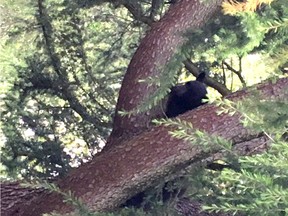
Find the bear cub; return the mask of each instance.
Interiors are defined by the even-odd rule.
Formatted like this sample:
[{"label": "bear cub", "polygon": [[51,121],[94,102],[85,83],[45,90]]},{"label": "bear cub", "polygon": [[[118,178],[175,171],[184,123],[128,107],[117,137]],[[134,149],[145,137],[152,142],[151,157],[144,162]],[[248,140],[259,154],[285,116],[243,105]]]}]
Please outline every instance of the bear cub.
[{"label": "bear cub", "polygon": [[169,118],[175,117],[189,110],[195,109],[196,108],[206,103],[201,101],[203,100],[201,99],[207,99],[207,92],[205,84],[203,82],[207,73],[203,72],[198,75],[198,76],[195,81],[191,81],[187,82],[184,84],[173,87],[172,88],[168,98],[165,114]]}]

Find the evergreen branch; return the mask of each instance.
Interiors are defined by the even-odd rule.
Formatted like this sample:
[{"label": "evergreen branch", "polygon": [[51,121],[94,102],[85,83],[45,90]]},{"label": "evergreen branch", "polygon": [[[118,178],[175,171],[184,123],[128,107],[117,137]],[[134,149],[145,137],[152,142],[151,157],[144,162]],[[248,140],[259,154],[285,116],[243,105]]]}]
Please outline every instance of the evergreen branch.
[{"label": "evergreen branch", "polygon": [[[71,19],[70,25],[76,30],[76,34],[71,35],[71,38],[76,35],[77,39],[72,41],[74,46],[75,44],[76,50],[74,56],[76,58],[80,58],[81,56],[81,65],[83,65],[85,72],[90,75],[89,77],[94,82],[92,83],[96,86],[100,86],[99,85],[96,81],[92,75],[91,68],[92,67],[88,66],[87,60],[87,56],[84,47],[84,41],[81,35],[83,33],[80,26],[81,26],[80,20],[77,16],[77,14],[73,13],[73,15],[70,15],[69,10],[68,11],[68,16],[71,16]],[[102,110],[106,111],[106,116],[108,113],[108,109],[102,105],[99,101],[98,102],[90,90],[89,93],[83,86],[76,73],[76,70],[72,70],[73,76],[76,82],[76,84],[85,94],[89,96],[89,100],[98,105]],[[66,45],[65,41],[63,44]],[[66,48],[69,49],[69,47]]]},{"label": "evergreen branch", "polygon": [[38,0],[38,8],[39,16],[37,16],[38,20],[41,25],[42,30],[43,34],[46,44],[46,48],[51,59],[51,63],[55,71],[59,77],[63,82],[63,88],[59,90],[63,93],[63,98],[65,98],[69,103],[72,109],[76,111],[83,119],[95,125],[101,125],[104,127],[108,127],[111,125],[102,121],[97,117],[90,114],[87,108],[82,105],[71,90],[71,87],[67,78],[67,74],[62,67],[61,62],[58,56],[54,46],[52,37],[53,33],[53,30],[50,18],[43,3],[44,3],[44,0]]},{"label": "evergreen branch", "polygon": [[61,70],[61,62],[57,54],[53,45],[53,41],[52,37],[53,33],[53,30],[50,18],[43,3],[44,3],[45,0],[38,0],[38,10],[39,16],[36,16],[41,26],[43,35],[48,53],[50,58],[51,58],[51,62],[54,69],[58,76],[64,81],[65,87],[67,87],[68,83],[67,76],[66,72],[63,70]]},{"label": "evergreen branch", "polygon": [[92,216],[97,214],[89,210],[89,209],[81,199],[76,198],[72,191],[63,192],[57,185],[46,181],[39,181],[39,180],[35,183],[37,184],[25,183],[21,185],[32,188],[46,190],[52,192],[54,192],[62,196],[65,203],[72,204],[75,208],[77,213],[79,213],[79,215],[88,216]]},{"label": "evergreen branch", "polygon": [[269,4],[274,0],[257,0],[249,1],[239,2],[236,0],[225,0],[222,4],[222,6],[224,14],[235,15],[240,12],[251,11],[256,11],[257,8],[262,4]]},{"label": "evergreen branch", "polygon": [[288,24],[288,19],[285,19],[284,17],[283,21],[277,20],[273,21],[275,22],[270,22],[268,23],[269,27],[265,27],[265,29],[267,32],[273,30],[276,32],[279,28],[284,28],[282,29],[286,28],[287,30]]},{"label": "evergreen branch", "polygon": [[64,96],[64,100],[65,98],[69,103],[70,107],[79,114],[82,118],[88,122],[92,123],[94,125],[100,125],[107,128],[110,127],[110,124],[104,122],[95,116],[90,114],[89,113],[88,109],[81,104],[75,97],[71,92],[69,89],[63,89],[62,92]]},{"label": "evergreen branch", "polygon": [[184,121],[178,118],[174,118],[176,119],[170,119],[154,120],[152,121],[158,125],[164,125],[169,127],[173,127],[173,129],[169,130],[169,134],[173,137],[201,146],[203,150],[207,152],[212,151],[216,149],[220,149],[230,153],[235,154],[232,149],[232,142],[225,139],[219,136],[215,135],[207,134],[207,133],[194,128],[192,124],[189,122]]}]

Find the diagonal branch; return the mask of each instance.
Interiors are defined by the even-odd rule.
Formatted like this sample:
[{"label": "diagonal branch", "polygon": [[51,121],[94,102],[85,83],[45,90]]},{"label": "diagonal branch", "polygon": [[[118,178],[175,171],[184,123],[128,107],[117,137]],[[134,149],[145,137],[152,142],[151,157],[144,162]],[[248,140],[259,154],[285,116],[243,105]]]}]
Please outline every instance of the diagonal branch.
[{"label": "diagonal branch", "polygon": [[[211,87],[218,91],[222,96],[225,96],[231,93],[231,92],[226,86],[222,84],[217,82],[211,78],[207,77],[206,77],[204,81],[205,83],[206,84]],[[189,71],[196,77],[199,75],[199,71],[198,69],[193,63],[190,59],[187,59],[183,61],[184,64],[186,69]]]},{"label": "diagonal branch", "polygon": [[241,74],[242,70],[242,66],[241,62],[242,58],[240,56],[239,61],[239,68],[241,69],[237,70],[235,69],[230,65],[226,62],[224,61],[222,62],[224,66],[225,65],[227,68],[227,69],[233,72],[237,75],[243,86],[244,87],[246,87],[246,83],[244,79]]},{"label": "diagonal branch", "polygon": [[53,45],[53,38],[52,40],[53,30],[50,18],[48,14],[44,5],[44,0],[38,0],[38,12],[39,14],[40,15],[36,16],[41,26],[43,35],[48,53],[48,54],[51,59],[51,63],[55,71],[60,78],[63,79],[64,83],[65,83],[65,87],[67,87],[68,83],[67,77],[65,71],[61,70],[61,62],[56,53],[55,48]]},{"label": "diagonal branch", "polygon": [[[73,171],[73,172],[58,183],[62,191],[70,191],[88,205],[91,210],[99,211],[116,208],[119,204],[163,178],[176,173],[181,169],[194,165],[210,157],[217,152],[207,154],[199,146],[172,137],[166,132],[172,129],[162,126],[158,126],[135,137],[124,143],[112,147],[95,158],[90,162]],[[194,128],[203,130],[210,134],[215,134],[231,141],[236,149],[241,151],[244,155],[256,149],[263,148],[269,143],[264,135],[253,132],[243,127],[239,119],[239,115],[232,115],[226,114],[216,115],[218,107],[211,105],[206,105],[186,113],[180,116],[180,119],[187,121],[193,124]],[[24,207],[20,205],[13,206],[10,212],[17,210],[19,216],[29,215],[34,216],[55,210],[61,213],[68,212],[72,210],[71,206],[63,205],[60,195],[52,193],[46,193]],[[276,83],[269,82],[256,86],[257,91],[267,99],[276,97],[283,98],[287,98],[288,78],[279,79]],[[240,100],[254,94],[254,92],[249,93],[246,89],[232,94],[229,98],[234,101]]]},{"label": "diagonal branch", "polygon": [[204,24],[206,21],[220,9],[221,0],[210,1],[209,3],[203,3],[198,0],[183,0],[174,4],[169,9],[166,14],[162,17],[160,21],[153,23],[149,32],[143,39],[132,59],[125,74],[119,95],[118,101],[116,107],[116,113],[114,118],[113,129],[110,138],[110,144],[106,146],[108,147],[124,138],[128,138],[146,129],[149,125],[152,119],[156,117],[158,113],[152,112],[148,112],[133,114],[130,116],[121,116],[119,111],[130,111],[134,109],[146,98],[154,92],[157,87],[156,85],[150,85],[144,82],[139,82],[139,80],[144,80],[150,77],[158,77],[162,72],[164,65],[167,65],[168,63],[185,41],[183,34],[186,31],[191,28],[197,28]]},{"label": "diagonal branch", "polygon": [[151,5],[150,18],[153,20],[155,20],[156,16],[161,10],[162,7],[163,9],[164,1],[165,0],[152,0]]},{"label": "diagonal branch", "polygon": [[123,6],[127,8],[129,12],[133,15],[134,19],[144,23],[150,26],[154,21],[153,19],[149,17],[144,15],[142,8],[140,3],[136,1],[125,1],[123,4]]}]

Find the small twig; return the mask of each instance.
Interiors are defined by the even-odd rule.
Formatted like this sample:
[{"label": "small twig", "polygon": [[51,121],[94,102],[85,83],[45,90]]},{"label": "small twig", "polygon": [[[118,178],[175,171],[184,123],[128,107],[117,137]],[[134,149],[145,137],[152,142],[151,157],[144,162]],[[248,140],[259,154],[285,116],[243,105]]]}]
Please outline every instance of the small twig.
[{"label": "small twig", "polygon": [[145,16],[142,10],[141,5],[139,2],[133,1],[127,1],[123,3],[123,6],[127,8],[128,11],[132,14],[135,19],[146,24],[150,26],[154,21],[152,18]]},{"label": "small twig", "polygon": [[226,75],[223,62],[222,60],[222,69],[223,79],[223,83],[226,87]]},{"label": "small twig", "polygon": [[160,9],[163,8],[164,0],[152,0],[151,7],[150,15],[150,19],[154,20],[155,22],[155,18],[158,12],[162,10]]},{"label": "small twig", "polygon": [[222,64],[226,66],[226,68],[237,75],[239,79],[243,86],[244,87],[246,87],[246,83],[242,75],[242,57],[239,57],[239,70],[234,69],[233,67],[223,60],[222,63]]}]

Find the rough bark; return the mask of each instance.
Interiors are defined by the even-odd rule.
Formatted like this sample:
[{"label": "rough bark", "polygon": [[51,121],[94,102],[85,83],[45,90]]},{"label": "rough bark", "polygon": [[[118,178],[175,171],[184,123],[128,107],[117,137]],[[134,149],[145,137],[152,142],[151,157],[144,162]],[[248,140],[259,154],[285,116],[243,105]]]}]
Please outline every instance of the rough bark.
[{"label": "rough bark", "polygon": [[[36,199],[45,191],[44,189],[26,188],[22,186],[17,182],[10,183],[8,182],[4,182],[6,183],[1,183],[1,215],[17,215],[18,213],[17,209],[21,206],[25,205],[28,201],[33,201],[31,200]],[[10,210],[13,209],[13,211]]]},{"label": "rough bark", "polygon": [[[98,211],[112,209],[116,207],[127,199],[168,175],[177,173],[178,169],[186,167],[215,156],[204,154],[200,147],[171,137],[168,133],[169,128],[163,126],[153,127],[137,136],[132,136],[141,132],[150,122],[153,116],[150,112],[133,116],[129,118],[120,116],[116,113],[112,138],[114,144],[123,139],[121,145],[110,145],[109,149],[98,155],[90,162],[74,170],[67,177],[57,182],[62,191],[72,191],[74,195],[82,200],[92,210]],[[161,72],[159,65],[165,65],[183,42],[182,33],[189,28],[198,27],[204,23],[217,10],[221,0],[209,1],[209,4],[201,4],[196,0],[183,0],[172,6],[160,22],[153,23],[150,31],[141,43],[133,58],[123,81],[117,106],[117,111],[124,109],[128,111],[134,108],[148,95],[154,91],[155,87],[148,87],[143,83],[139,83],[138,80],[156,76]],[[180,118],[190,122],[197,128],[212,134],[217,134],[232,141],[236,148],[244,153],[264,148],[267,143],[266,137],[249,131],[242,126],[237,115],[231,116],[224,114],[220,116],[216,114],[217,107],[210,105],[206,105],[195,110],[183,114]],[[11,186],[11,193],[2,194],[1,205],[1,212],[3,216],[17,215],[24,216],[36,216],[53,211],[62,213],[70,211],[74,208],[63,203],[62,197],[58,194],[47,192],[32,192],[28,190],[19,190],[17,194]],[[288,78],[279,80],[274,84],[268,83],[258,86],[258,90],[264,93],[267,98],[271,96],[283,96],[288,86]],[[234,100],[239,100],[243,97],[247,97],[247,91],[241,91],[229,97]],[[22,191],[25,195],[20,201],[14,197],[21,197]]]},{"label": "rough bark", "polygon": [[[170,128],[162,126],[157,126],[139,135],[134,137],[128,141],[112,147],[95,158],[90,162],[74,170],[66,177],[59,182],[59,187],[64,191],[72,190],[73,194],[85,202],[91,210],[108,210],[114,208],[135,194],[141,191],[168,175],[177,173],[180,168],[191,166],[212,156],[202,151],[201,147],[171,137],[168,133]],[[205,131],[210,134],[216,134],[232,141],[233,145],[244,154],[248,152],[254,151],[265,148],[267,143],[267,138],[261,134],[254,133],[244,128],[239,120],[239,115],[230,116],[226,114],[217,115],[217,107],[213,105],[205,105],[194,110],[188,112],[180,116],[180,119],[191,122],[195,128]],[[53,193],[44,193],[28,202],[24,205],[16,204],[2,212],[2,216],[15,215],[27,216],[26,215],[37,216],[42,213],[54,211],[63,212],[72,211],[72,208],[63,204],[61,196]],[[279,79],[275,84],[268,82],[257,86],[257,91],[262,93],[263,97],[267,98],[276,97],[287,98],[288,78]],[[228,99],[235,100],[240,100],[249,96],[246,89],[232,94]]]},{"label": "rough bark", "polygon": [[122,84],[116,108],[116,112],[113,126],[113,130],[106,148],[118,143],[122,140],[126,140],[136,134],[148,128],[147,127],[155,116],[154,112],[148,112],[137,114],[130,116],[120,116],[119,111],[123,110],[130,111],[136,108],[144,99],[155,91],[156,86],[148,86],[148,83],[139,82],[139,80],[143,80],[149,77],[155,77],[160,74],[163,69],[162,66],[166,65],[179,47],[183,44],[184,40],[183,34],[190,28],[197,28],[203,25],[214,13],[220,9],[219,5],[222,0],[215,0],[204,3],[200,3],[200,0],[182,0],[170,6],[170,8],[160,21],[152,24],[151,29],[143,39],[132,59],[129,65]]}]

